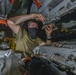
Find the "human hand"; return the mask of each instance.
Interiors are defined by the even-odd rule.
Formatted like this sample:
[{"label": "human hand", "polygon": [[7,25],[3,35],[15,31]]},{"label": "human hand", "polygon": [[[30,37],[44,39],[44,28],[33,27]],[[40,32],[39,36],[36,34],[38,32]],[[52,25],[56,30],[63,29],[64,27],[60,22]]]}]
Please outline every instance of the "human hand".
[{"label": "human hand", "polygon": [[33,18],[39,21],[40,21],[44,22],[45,20],[44,16],[41,14],[32,14],[34,15]]},{"label": "human hand", "polygon": [[51,36],[52,30],[52,24],[50,24],[46,26],[45,29],[46,35],[47,37]]}]

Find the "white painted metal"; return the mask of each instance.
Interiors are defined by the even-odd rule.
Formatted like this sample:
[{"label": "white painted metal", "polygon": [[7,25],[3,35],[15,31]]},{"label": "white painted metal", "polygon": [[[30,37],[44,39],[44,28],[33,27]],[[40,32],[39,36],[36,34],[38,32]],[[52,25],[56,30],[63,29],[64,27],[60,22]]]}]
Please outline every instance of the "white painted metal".
[{"label": "white painted metal", "polygon": [[49,4],[52,0],[46,0],[41,6],[41,7],[38,11],[38,12],[42,12],[44,9],[45,11],[45,9]]}]

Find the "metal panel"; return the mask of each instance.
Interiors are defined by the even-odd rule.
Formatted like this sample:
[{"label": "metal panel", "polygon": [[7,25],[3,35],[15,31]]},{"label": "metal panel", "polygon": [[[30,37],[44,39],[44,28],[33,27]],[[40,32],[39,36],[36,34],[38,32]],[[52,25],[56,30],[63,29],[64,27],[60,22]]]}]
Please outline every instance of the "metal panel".
[{"label": "metal panel", "polygon": [[[65,0],[63,1],[53,9],[49,12],[50,20],[56,20],[61,18],[59,17],[61,17],[68,13],[71,13],[71,10],[75,10],[76,6],[76,1],[72,2],[69,0]],[[69,4],[69,9],[68,7]]]},{"label": "metal panel", "polygon": [[46,0],[42,5],[41,7],[38,11],[38,12],[42,12],[48,5],[52,0]]}]

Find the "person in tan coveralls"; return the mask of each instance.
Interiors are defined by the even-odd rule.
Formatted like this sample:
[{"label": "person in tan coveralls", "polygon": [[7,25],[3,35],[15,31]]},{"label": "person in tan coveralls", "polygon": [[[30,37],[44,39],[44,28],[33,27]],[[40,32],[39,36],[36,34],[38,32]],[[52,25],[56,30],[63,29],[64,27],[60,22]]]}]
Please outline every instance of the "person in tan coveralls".
[{"label": "person in tan coveralls", "polygon": [[[39,38],[36,36],[37,32],[37,30],[39,27],[37,26],[39,26],[37,22],[39,21],[44,22],[45,20],[44,16],[40,14],[30,14],[28,15],[24,15],[13,17],[8,19],[7,22],[8,25],[15,34],[16,36],[16,50],[15,51],[24,53],[29,55],[33,54],[33,51],[32,50],[37,46],[42,45],[46,45],[47,43],[47,45],[51,43],[51,39],[50,41],[51,37],[52,29],[52,25],[51,24],[46,27],[45,29],[47,38],[46,42],[44,42]],[[28,21],[29,19],[28,26],[28,33],[27,30],[20,24],[23,23],[24,21]]]},{"label": "person in tan coveralls", "polygon": [[[7,23],[8,25],[12,30],[15,34],[16,36],[16,51],[20,52],[30,55],[34,54],[33,53],[33,51],[32,51],[36,46],[47,45],[51,44],[51,39],[50,41],[51,37],[52,30],[52,26],[50,23],[46,28],[45,26],[45,30],[47,38],[46,42],[44,42],[39,38],[36,36],[37,32],[37,30],[39,27],[38,23],[37,22],[39,21],[44,22],[45,20],[45,18],[40,14],[30,14],[28,15],[24,15],[13,17],[7,20]],[[21,67],[17,70],[16,71],[16,75],[18,74],[19,75],[26,75],[25,69],[22,67],[21,69]],[[27,29],[20,24],[24,22],[24,21],[28,21],[29,20],[27,27]],[[56,75],[61,75],[63,74],[59,74],[61,73],[56,69],[55,73],[56,72],[57,73],[58,71],[58,74]],[[54,68],[53,70],[55,70],[55,69],[56,68],[52,67],[50,68]],[[28,28],[28,32],[27,30]],[[23,71],[25,72],[22,72]]]}]

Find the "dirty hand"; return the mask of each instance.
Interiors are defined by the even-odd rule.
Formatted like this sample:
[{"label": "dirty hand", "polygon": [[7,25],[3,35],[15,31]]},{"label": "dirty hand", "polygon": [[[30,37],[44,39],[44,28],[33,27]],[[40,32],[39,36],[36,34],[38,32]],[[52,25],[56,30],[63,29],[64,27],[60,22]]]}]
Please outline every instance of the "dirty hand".
[{"label": "dirty hand", "polygon": [[50,24],[46,26],[45,29],[46,35],[47,37],[51,36],[52,30],[52,24]]},{"label": "dirty hand", "polygon": [[33,14],[34,16],[33,15],[34,19],[35,19],[39,21],[40,21],[44,22],[45,20],[44,16],[40,14]]}]

